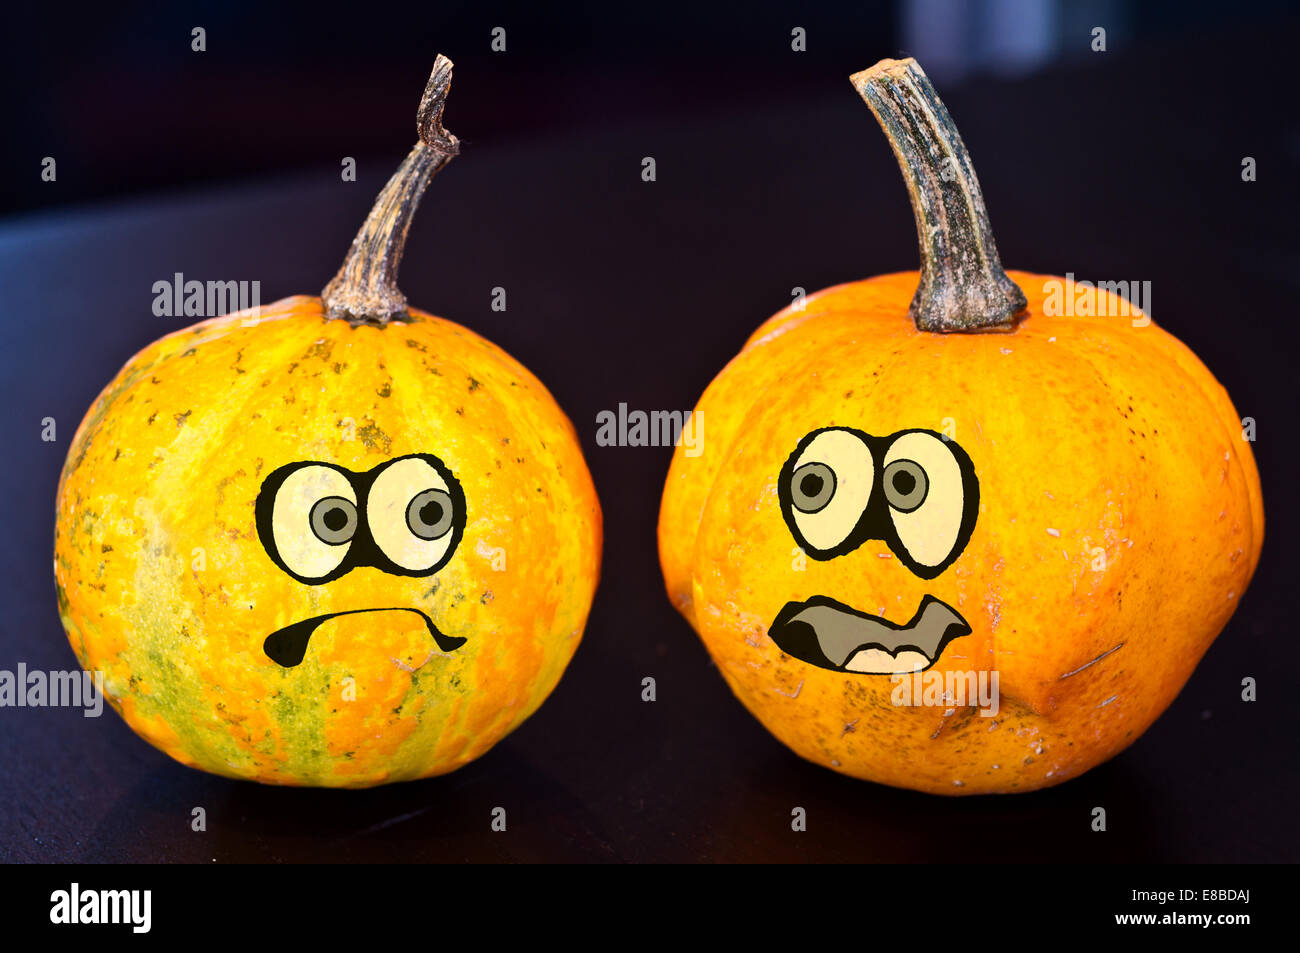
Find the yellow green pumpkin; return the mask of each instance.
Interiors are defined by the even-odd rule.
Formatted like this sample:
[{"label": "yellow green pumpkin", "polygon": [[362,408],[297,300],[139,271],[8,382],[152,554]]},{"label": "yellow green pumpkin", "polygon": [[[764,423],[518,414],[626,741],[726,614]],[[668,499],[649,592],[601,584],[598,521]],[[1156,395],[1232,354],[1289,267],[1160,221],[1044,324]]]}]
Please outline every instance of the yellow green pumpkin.
[{"label": "yellow green pumpkin", "polygon": [[579,643],[598,580],[601,512],[573,427],[539,380],[500,348],[460,325],[408,306],[394,283],[410,218],[429,178],[458,152],[458,142],[440,124],[452,63],[439,56],[419,111],[419,142],[384,189],[338,275],[320,297],[301,296],[207,321],[166,336],[135,355],[95,401],[73,440],[58,490],[54,563],[62,620],[81,665],[102,672],[108,700],[138,734],[182,763],[226,776],[279,784],[356,787],[442,774],[477,758],[534,712],[555,686]]}]

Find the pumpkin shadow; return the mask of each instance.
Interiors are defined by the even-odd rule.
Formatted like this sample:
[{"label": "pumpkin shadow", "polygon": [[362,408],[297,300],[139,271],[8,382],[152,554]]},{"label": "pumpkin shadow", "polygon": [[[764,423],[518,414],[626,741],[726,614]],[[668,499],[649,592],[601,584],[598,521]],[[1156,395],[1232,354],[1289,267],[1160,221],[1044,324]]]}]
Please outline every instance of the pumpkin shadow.
[{"label": "pumpkin shadow", "polygon": [[[505,740],[477,761],[442,777],[357,790],[279,787],[219,778],[172,763],[137,782],[102,816],[80,862],[284,862],[307,863],[356,862],[617,862],[622,858],[569,789]],[[493,831],[494,811],[504,809],[505,831]],[[197,808],[203,810],[203,831],[194,829]]]},{"label": "pumpkin shadow", "polygon": [[[1177,844],[1162,836],[1158,807],[1148,795],[1133,761],[1121,756],[1057,787],[1023,794],[944,797],[888,787],[837,774],[786,752],[775,752],[754,768],[753,776],[735,788],[740,797],[730,800],[726,814],[714,818],[713,849],[725,861],[800,861],[914,863],[1025,862],[1128,862],[1178,859]],[[1107,832],[1093,831],[1094,808],[1106,809]],[[806,829],[800,833],[791,829],[796,806],[806,811]]]}]

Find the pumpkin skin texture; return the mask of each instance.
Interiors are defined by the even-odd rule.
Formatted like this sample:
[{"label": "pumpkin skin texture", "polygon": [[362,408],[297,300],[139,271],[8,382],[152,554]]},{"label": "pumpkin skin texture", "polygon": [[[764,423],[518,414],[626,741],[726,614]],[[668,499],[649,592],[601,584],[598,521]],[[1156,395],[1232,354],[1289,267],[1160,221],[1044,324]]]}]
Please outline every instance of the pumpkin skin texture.
[{"label": "pumpkin skin texture", "polygon": [[[936,334],[919,331],[907,314],[919,274],[889,274],[827,289],[767,320],[714,381],[697,404],[711,434],[700,455],[688,458],[679,446],[671,464],[659,522],[660,555],[669,597],[702,638],[734,694],[776,737],[804,758],[854,777],[943,795],[1028,791],[1067,781],[1125,749],[1168,707],[1236,607],[1257,564],[1264,531],[1259,475],[1229,396],[1191,351],[1153,323],[1139,328],[1108,292],[1097,292],[1094,312],[1124,317],[1053,316],[1044,312],[1044,284],[1050,277],[1009,272],[1028,297],[1026,312],[1011,333]],[[979,482],[979,514],[968,543],[948,568],[929,581],[911,573],[878,538],[826,562],[801,558],[780,509],[777,477],[793,448],[811,431],[832,425],[883,435],[918,427],[947,432],[969,455]],[[973,631],[950,642],[927,672],[999,672],[1000,711],[982,718],[977,708],[894,704],[895,678],[817,667],[785,653],[767,633],[782,606],[821,594],[900,624],[907,621],[928,594],[956,609]]]},{"label": "pumpkin skin texture", "polygon": [[[256,323],[237,313],[170,334],[137,354],[98,398],[75,436],[58,490],[55,565],[63,623],[82,666],[104,672],[107,699],[137,733],[180,762],[221,775],[276,784],[361,787],[446,773],[481,755],[531,714],[553,689],[578,645],[597,583],[602,514],[572,426],[541,383],[501,349],[463,327],[419,311],[381,327],[329,320],[319,298],[300,296],[265,307]],[[409,454],[433,454],[452,471],[464,492],[464,532],[444,565],[431,575],[401,575],[362,565],[318,586],[299,581],[273,563],[256,524],[255,507],[264,478],[283,465],[311,460],[362,473]],[[301,664],[289,668],[270,659],[262,643],[271,633],[301,620],[341,611],[314,631]],[[451,652],[439,649],[418,614],[422,610],[447,638],[466,640]],[[394,514],[375,512],[376,482],[367,519],[383,521]]]}]

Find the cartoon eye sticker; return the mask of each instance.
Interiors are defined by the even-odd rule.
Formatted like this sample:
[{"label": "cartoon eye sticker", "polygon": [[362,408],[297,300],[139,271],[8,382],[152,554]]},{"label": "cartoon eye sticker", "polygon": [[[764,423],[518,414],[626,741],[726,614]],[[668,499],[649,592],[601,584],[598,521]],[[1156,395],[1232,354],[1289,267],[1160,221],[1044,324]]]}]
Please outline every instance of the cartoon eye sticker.
[{"label": "cartoon eye sticker", "polygon": [[868,539],[881,539],[912,573],[927,580],[940,574],[960,555],[973,531],[978,511],[978,484],[971,461],[960,446],[932,431],[916,429],[879,437],[848,427],[829,427],[807,434],[787,459],[778,478],[778,492],[783,516],[794,538],[808,555],[822,562],[853,551]]},{"label": "cartoon eye sticker", "polygon": [[366,513],[371,537],[387,559],[408,574],[423,574],[432,572],[442,565],[457,541],[464,524],[464,506],[455,499],[445,476],[424,457],[410,457],[394,461],[376,474],[367,496]]},{"label": "cartoon eye sticker", "polygon": [[830,558],[843,550],[866,508],[871,496],[875,480],[875,465],[870,448],[856,432],[846,429],[833,428],[814,432],[788,460],[780,478],[780,498],[792,530],[807,552],[817,558]]},{"label": "cartoon eye sticker", "polygon": [[973,473],[966,474],[952,444],[929,432],[913,431],[899,435],[890,445],[883,462],[882,487],[898,545],[894,552],[902,558],[904,553],[913,563],[913,571],[925,577],[927,572],[936,575],[956,558],[973,528],[974,511],[967,507],[968,486],[971,497],[977,501],[977,491]]},{"label": "cartoon eye sticker", "polygon": [[331,581],[360,566],[370,566],[395,575],[421,576],[434,574],[450,559],[462,536],[467,517],[464,494],[453,473],[437,458],[426,453],[394,459],[362,474],[331,464],[315,461],[294,462],[278,468],[265,478],[255,504],[255,518],[261,543],[273,562],[296,580],[313,586]]},{"label": "cartoon eye sticker", "polygon": [[327,464],[307,463],[284,468],[268,477],[258,501],[260,536],[267,551],[284,571],[303,582],[322,582],[335,577],[347,556],[357,525],[357,494],[345,471]]}]

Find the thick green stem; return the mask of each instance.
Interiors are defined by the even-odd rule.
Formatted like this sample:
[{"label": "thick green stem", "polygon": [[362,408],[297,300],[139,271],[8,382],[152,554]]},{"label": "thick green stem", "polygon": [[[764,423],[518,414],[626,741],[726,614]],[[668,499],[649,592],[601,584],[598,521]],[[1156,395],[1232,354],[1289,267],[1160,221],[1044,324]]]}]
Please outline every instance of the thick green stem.
[{"label": "thick green stem", "polygon": [[430,179],[459,152],[459,141],[442,127],[441,118],[451,80],[452,62],[440,53],[435,62],[418,111],[417,128],[419,141],[384,187],[356,237],[341,268],[321,294],[329,318],[345,319],[355,326],[362,324],[381,326],[406,316],[407,301],[395,284],[410,224],[421,196]]},{"label": "thick green stem", "polygon": [[980,187],[965,146],[949,114],[923,70],[913,59],[885,60],[850,78],[872,111],[886,135],[903,172],[915,217],[921,256],[920,280],[909,313],[919,330],[935,332],[967,332],[1010,329],[1027,304],[1025,294],[1004,272],[996,249]]}]

